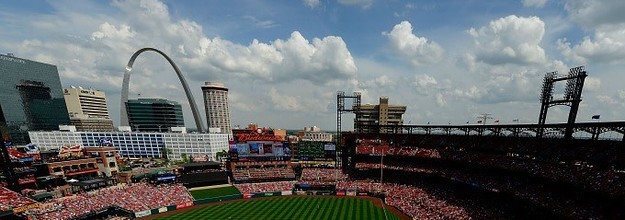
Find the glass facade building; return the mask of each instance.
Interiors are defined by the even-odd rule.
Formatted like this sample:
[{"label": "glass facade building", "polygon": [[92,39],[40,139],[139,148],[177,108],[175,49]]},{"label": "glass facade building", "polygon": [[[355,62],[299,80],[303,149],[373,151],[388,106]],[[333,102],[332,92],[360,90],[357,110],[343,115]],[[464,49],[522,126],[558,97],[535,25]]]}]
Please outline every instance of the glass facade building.
[{"label": "glass facade building", "polygon": [[209,160],[217,160],[215,153],[229,150],[228,134],[185,133],[134,132],[83,132],[49,131],[47,132],[29,132],[33,143],[44,150],[52,149],[56,149],[62,146],[72,145],[91,146],[100,146],[101,141],[109,141],[118,151],[123,157],[138,158],[159,158],[164,157],[163,153],[163,149],[169,149],[170,153],[166,157],[173,160],[182,160],[182,155],[193,156],[207,156]]},{"label": "glass facade building", "polygon": [[133,131],[150,132],[161,132],[168,131],[170,127],[184,127],[184,122],[182,109],[179,103],[165,99],[151,98],[141,98],[136,100],[128,100],[126,103],[129,125]]},{"label": "glass facade building", "polygon": [[11,141],[15,144],[28,144],[30,141],[28,135],[28,131],[35,131],[58,130],[58,125],[63,125],[70,124],[59,75],[56,66],[52,65],[0,54],[0,111],[2,114],[0,125],[4,138]]}]

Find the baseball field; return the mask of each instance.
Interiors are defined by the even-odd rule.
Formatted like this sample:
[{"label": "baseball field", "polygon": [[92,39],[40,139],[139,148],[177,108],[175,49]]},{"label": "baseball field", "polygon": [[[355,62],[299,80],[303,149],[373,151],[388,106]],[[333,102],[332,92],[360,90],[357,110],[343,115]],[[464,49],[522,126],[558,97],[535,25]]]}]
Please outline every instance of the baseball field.
[{"label": "baseball field", "polygon": [[398,210],[392,210],[387,206],[383,206],[380,200],[376,198],[345,197],[329,196],[289,196],[285,197],[277,197],[259,198],[209,204],[178,210],[149,217],[149,219],[209,219],[213,220],[226,219],[242,219],[247,220],[252,219],[256,220],[267,219],[286,219],[290,220],[299,219],[360,219],[364,220],[375,219],[383,220],[390,219],[397,220],[404,219],[408,216],[399,216],[395,214]]}]

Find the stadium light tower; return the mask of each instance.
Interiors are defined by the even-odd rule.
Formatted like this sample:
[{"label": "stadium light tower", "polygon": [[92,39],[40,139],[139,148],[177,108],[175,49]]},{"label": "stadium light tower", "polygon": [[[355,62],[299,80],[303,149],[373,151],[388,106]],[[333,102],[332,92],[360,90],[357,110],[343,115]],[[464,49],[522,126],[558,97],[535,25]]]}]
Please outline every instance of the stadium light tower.
[{"label": "stadium light tower", "polygon": [[[543,85],[540,96],[541,106],[538,123],[541,126],[537,133],[537,137],[542,137],[544,133],[544,126],[546,122],[547,113],[549,108],[558,105],[569,106],[570,108],[567,124],[564,132],[565,134],[565,139],[572,139],[573,129],[580,103],[582,100],[582,94],[584,82],[587,76],[587,72],[584,66],[577,66],[579,67],[570,68],[568,74],[563,76],[558,76],[558,72],[556,71],[546,73],[543,81]],[[560,81],[566,81],[566,85],[563,97],[558,99],[553,97],[554,84]]]}]

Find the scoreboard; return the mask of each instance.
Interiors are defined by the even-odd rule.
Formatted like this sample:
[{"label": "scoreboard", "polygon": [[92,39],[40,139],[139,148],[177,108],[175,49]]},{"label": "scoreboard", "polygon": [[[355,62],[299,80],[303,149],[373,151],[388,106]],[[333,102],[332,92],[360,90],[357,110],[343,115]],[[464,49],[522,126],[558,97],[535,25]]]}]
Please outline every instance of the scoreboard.
[{"label": "scoreboard", "polygon": [[322,160],[328,161],[326,160],[335,161],[336,159],[336,144],[329,142],[307,141],[300,141],[298,145],[297,156],[300,161],[309,161]]}]

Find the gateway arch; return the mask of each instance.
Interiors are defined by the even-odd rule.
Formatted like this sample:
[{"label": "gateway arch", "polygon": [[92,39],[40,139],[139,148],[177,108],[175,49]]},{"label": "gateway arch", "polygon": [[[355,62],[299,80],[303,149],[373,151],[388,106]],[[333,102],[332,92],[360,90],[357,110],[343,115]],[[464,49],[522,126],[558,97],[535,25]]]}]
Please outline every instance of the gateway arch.
[{"label": "gateway arch", "polygon": [[183,87],[195,120],[196,125],[199,132],[204,132],[205,130],[202,123],[196,103],[184,77],[179,69],[172,59],[163,52],[153,48],[142,48],[134,53],[128,62],[126,66],[124,75],[123,79],[121,99],[121,107],[120,122],[121,126],[129,126],[126,104],[128,100],[128,95],[130,75],[135,59],[142,53],[146,51],[153,51],[163,56],[169,63],[173,68],[177,75]]}]

